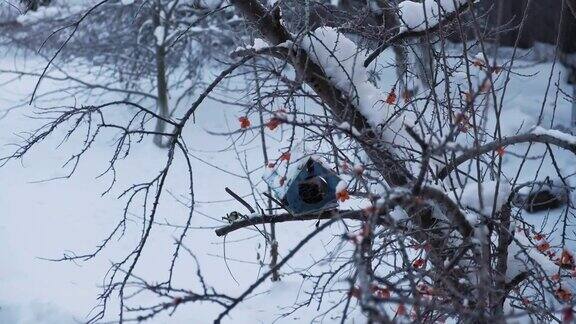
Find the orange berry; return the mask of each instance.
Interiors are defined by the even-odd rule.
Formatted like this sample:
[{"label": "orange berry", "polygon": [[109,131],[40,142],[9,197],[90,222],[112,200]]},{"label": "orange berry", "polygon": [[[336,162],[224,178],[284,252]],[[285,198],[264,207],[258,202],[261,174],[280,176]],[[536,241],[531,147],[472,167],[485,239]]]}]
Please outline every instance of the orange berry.
[{"label": "orange berry", "polygon": [[267,123],[267,127],[271,130],[273,130],[277,128],[282,122],[281,120],[275,117],[272,117]]},{"label": "orange berry", "polygon": [[413,262],[414,269],[415,268],[417,268],[418,269],[425,265],[425,260],[421,258],[418,259]]},{"label": "orange berry", "polygon": [[539,251],[543,253],[549,250],[550,249],[550,245],[549,243],[544,241],[544,242],[541,243],[537,245],[538,252]]},{"label": "orange berry", "polygon": [[251,123],[247,116],[241,116],[243,117],[239,117],[238,119],[240,123],[240,127],[244,129],[249,128],[251,125]]},{"label": "orange berry", "polygon": [[395,89],[393,88],[391,92],[388,95],[386,99],[386,103],[391,105],[395,103],[397,99],[397,95],[395,93]]},{"label": "orange berry", "polygon": [[350,199],[350,196],[348,191],[346,190],[348,189],[344,189],[336,193],[336,198],[342,202],[346,201],[346,200]]},{"label": "orange berry", "polygon": [[572,254],[568,251],[567,250],[563,250],[559,262],[562,267],[570,268],[574,266],[574,258]]},{"label": "orange berry", "polygon": [[284,154],[283,152],[279,158],[280,161],[289,161],[291,157],[291,153],[289,152],[284,152]]},{"label": "orange berry", "polygon": [[400,304],[397,309],[396,311],[396,315],[399,316],[407,315],[406,314],[406,306],[405,308],[404,304]]},{"label": "orange berry", "polygon": [[572,298],[572,293],[568,289],[560,287],[556,291],[556,297],[562,301],[567,302],[571,300]]},{"label": "orange berry", "polygon": [[501,146],[496,149],[497,154],[501,157],[504,156],[505,152],[505,151],[504,147]]}]

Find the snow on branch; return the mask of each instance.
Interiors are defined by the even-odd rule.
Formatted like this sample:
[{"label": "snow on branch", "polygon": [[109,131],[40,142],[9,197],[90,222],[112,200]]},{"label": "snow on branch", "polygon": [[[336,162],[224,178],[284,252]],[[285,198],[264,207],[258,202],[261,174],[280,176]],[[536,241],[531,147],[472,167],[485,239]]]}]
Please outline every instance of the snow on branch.
[{"label": "snow on branch", "polygon": [[[332,113],[338,122],[347,122],[361,132],[365,138],[365,143],[369,143],[375,139],[374,129],[366,126],[376,125],[375,121],[384,120],[383,116],[377,116],[370,122],[359,110],[373,105],[365,105],[361,108],[356,107],[348,93],[341,89],[349,90],[352,86],[347,87],[340,84],[341,88],[334,85],[327,71],[337,71],[327,66],[321,66],[313,61],[322,62],[322,58],[328,58],[328,62],[333,63],[349,76],[354,76],[354,71],[351,75],[348,69],[342,67],[342,61],[347,59],[356,60],[356,55],[352,58],[341,55],[334,55],[333,51],[324,51],[324,55],[314,55],[315,50],[321,51],[324,44],[320,40],[325,36],[317,37],[323,32],[336,41],[336,53],[341,49],[340,44],[341,39],[348,46],[356,47],[353,42],[343,40],[345,36],[330,29],[320,28],[316,32],[305,36],[310,45],[317,45],[307,51],[299,46],[292,47],[285,60],[291,64],[296,71],[330,109]],[[279,16],[268,10],[257,0],[231,0],[232,5],[257,29],[265,41],[272,46],[276,47],[294,38],[283,25]],[[376,149],[367,144],[362,144],[367,153],[383,175],[386,181],[394,185],[405,185],[412,176],[400,161],[387,149],[380,148]],[[370,92],[374,93],[374,88],[366,83],[367,78],[362,77],[362,72],[348,80],[360,80],[362,85],[349,82],[355,88],[365,86],[364,90],[366,95]],[[352,64],[353,69],[360,68],[361,64]],[[379,96],[369,101],[374,103],[378,102]],[[342,53],[349,53],[356,52],[348,49]],[[361,100],[369,100],[365,95]],[[331,60],[337,56],[339,59]],[[326,52],[331,52],[327,57]],[[363,113],[369,113],[366,109]]]},{"label": "snow on branch", "polygon": [[507,280],[510,280],[524,272],[540,271],[547,275],[553,275],[559,271],[559,266],[547,253],[549,248],[544,245],[546,240],[531,240],[528,234],[525,230],[520,230],[515,233],[514,238],[509,246],[508,253],[508,266],[506,274]]},{"label": "snow on branch", "polygon": [[[320,27],[302,39],[301,48],[307,52],[312,61],[322,68],[331,83],[349,97],[351,101],[365,118],[374,131],[383,125],[384,138],[390,139],[395,138],[398,133],[403,132],[406,117],[395,112],[393,103],[388,98],[388,94],[383,91],[370,82],[367,69],[362,65],[360,59],[363,55],[354,42],[334,28],[328,27]],[[408,136],[400,136],[396,138],[408,138]],[[407,143],[395,143],[400,145]]]},{"label": "snow on branch", "polygon": [[398,4],[398,7],[401,24],[399,34],[409,31],[417,32],[426,30],[435,27],[440,23],[441,17],[445,17],[453,13],[458,11],[460,7],[467,4],[467,0],[426,0],[423,2],[416,2],[407,0]]},{"label": "snow on branch", "polygon": [[368,67],[389,45],[399,41],[407,37],[416,37],[435,30],[442,22],[448,23],[455,19],[458,15],[467,10],[470,6],[470,2],[466,0],[426,0],[422,3],[419,3],[407,0],[402,2],[398,5],[400,25],[397,33],[382,42],[376,50],[365,59],[364,66]]},{"label": "snow on branch", "polygon": [[384,101],[379,90],[368,81],[368,74],[366,69],[358,64],[359,58],[359,53],[356,44],[334,28],[328,27],[320,27],[307,36],[303,38],[301,46],[309,55],[312,60],[322,68],[334,86],[349,95],[373,128],[374,128],[385,120],[389,113],[378,104],[378,101]]},{"label": "snow on branch", "polygon": [[90,8],[89,4],[83,4],[74,2],[69,4],[67,3],[57,5],[49,6],[40,6],[37,10],[33,11],[28,11],[26,14],[20,15],[15,19],[21,26],[26,26],[46,21],[52,21],[61,20],[77,15]]},{"label": "snow on branch", "polygon": [[478,183],[474,182],[466,185],[462,189],[454,191],[452,197],[457,203],[458,199],[462,206],[482,213],[483,215],[487,216],[491,215],[494,206],[497,213],[507,201],[511,193],[511,188],[508,182],[502,180],[498,185],[498,181],[487,181],[482,183],[481,184],[481,190],[479,190]]},{"label": "snow on branch", "polygon": [[448,174],[454,170],[461,164],[469,160],[477,157],[481,155],[498,149],[505,146],[531,142],[547,144],[551,144],[570,151],[576,155],[576,137],[557,130],[547,130],[540,127],[535,127],[532,131],[528,133],[504,138],[500,140],[494,141],[479,147],[470,149],[456,158],[442,169],[437,176],[440,179],[444,179]]},{"label": "snow on branch", "polygon": [[558,130],[550,129],[546,129],[539,126],[535,126],[531,133],[538,136],[545,136],[553,138],[571,145],[576,145],[576,136],[571,135]]}]

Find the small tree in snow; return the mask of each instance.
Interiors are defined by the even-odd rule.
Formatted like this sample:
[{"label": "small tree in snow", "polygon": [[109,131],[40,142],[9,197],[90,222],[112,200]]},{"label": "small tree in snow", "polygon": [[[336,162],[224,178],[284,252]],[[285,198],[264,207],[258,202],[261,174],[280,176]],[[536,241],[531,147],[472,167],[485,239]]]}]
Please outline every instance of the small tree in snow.
[{"label": "small tree in snow", "polygon": [[[10,24],[5,37],[14,44],[32,51],[38,51],[47,59],[47,70],[41,72],[23,70],[2,72],[24,75],[40,74],[45,78],[63,81],[62,95],[91,97],[114,94],[123,100],[146,106],[157,113],[162,118],[154,118],[156,122],[154,142],[163,147],[162,135],[170,131],[164,119],[169,119],[172,113],[188,102],[203,79],[202,68],[212,57],[217,58],[219,51],[230,46],[234,42],[225,21],[233,17],[223,6],[223,1],[166,1],[162,0],[146,1],[103,1],[93,8],[90,4],[80,4],[73,1],[60,0],[30,3],[32,10],[18,17]],[[58,67],[71,61],[76,65],[76,74]],[[39,83],[32,97],[41,96],[42,89]]]}]

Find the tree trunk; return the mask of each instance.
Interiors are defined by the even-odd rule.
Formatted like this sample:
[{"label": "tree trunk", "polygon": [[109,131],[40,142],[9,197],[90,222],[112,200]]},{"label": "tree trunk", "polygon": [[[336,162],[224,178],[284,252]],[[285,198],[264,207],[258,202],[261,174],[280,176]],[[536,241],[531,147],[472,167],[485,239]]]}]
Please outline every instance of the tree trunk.
[{"label": "tree trunk", "polygon": [[[168,87],[168,84],[166,72],[166,48],[164,43],[157,42],[156,47],[156,70],[157,93],[157,103],[158,113],[162,118],[169,119]],[[166,124],[162,119],[157,119],[155,130],[154,143],[160,147],[165,147],[167,143],[163,143],[163,135],[158,133],[166,133]],[[161,26],[162,23],[160,17],[160,6],[154,16],[154,24],[155,28]]]},{"label": "tree trunk", "polygon": [[[572,134],[576,134],[576,81],[573,85],[572,83],[572,117],[570,125],[572,132]],[[573,76],[576,72],[572,72]]]}]

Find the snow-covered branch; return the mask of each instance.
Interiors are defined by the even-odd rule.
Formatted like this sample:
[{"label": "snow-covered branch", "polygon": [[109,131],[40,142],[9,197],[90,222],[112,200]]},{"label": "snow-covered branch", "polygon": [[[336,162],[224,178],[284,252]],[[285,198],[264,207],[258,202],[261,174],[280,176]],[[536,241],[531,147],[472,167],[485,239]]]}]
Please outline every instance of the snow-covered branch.
[{"label": "snow-covered branch", "polygon": [[374,52],[369,55],[364,62],[364,66],[367,67],[387,48],[392,44],[407,38],[421,36],[426,34],[435,32],[440,26],[450,23],[459,15],[463,13],[471,7],[473,1],[465,0],[426,0],[420,3],[408,0],[402,2],[398,5],[401,24],[397,33],[382,42]]},{"label": "snow-covered branch", "polygon": [[531,132],[524,134],[514,136],[506,137],[467,151],[453,160],[447,165],[439,171],[437,177],[440,179],[444,179],[448,174],[454,170],[461,164],[467,161],[489,152],[495,151],[506,146],[524,143],[536,143],[551,144],[570,151],[576,155],[576,137],[557,130],[547,130],[540,127],[536,127]]}]

